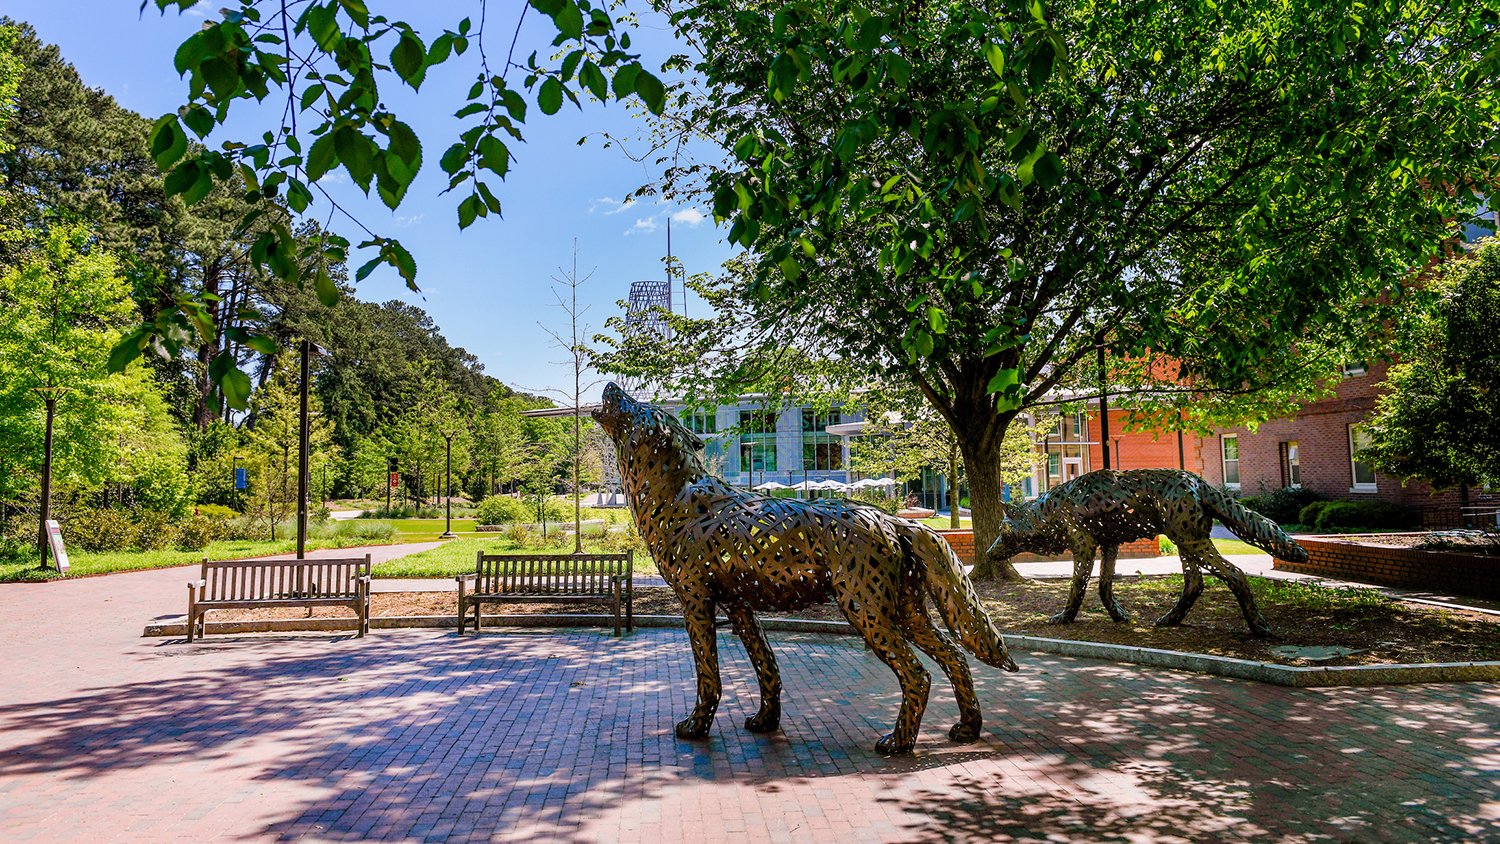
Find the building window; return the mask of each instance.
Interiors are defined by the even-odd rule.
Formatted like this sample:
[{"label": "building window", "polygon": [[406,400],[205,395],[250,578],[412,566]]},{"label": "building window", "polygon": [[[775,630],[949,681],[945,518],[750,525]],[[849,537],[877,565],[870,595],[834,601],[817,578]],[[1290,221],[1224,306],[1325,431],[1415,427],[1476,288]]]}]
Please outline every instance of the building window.
[{"label": "building window", "polygon": [[738,427],[740,431],[740,471],[745,472],[777,472],[776,427],[777,415],[767,411],[739,410],[738,415]]},{"label": "building window", "polygon": [[1047,456],[1048,477],[1060,477],[1060,453],[1056,452],[1049,452]]},{"label": "building window", "polygon": [[710,435],[716,433],[716,412],[708,411],[684,409],[679,414],[679,418],[685,426],[698,435]]},{"label": "building window", "polygon": [[807,471],[835,471],[843,469],[843,445],[841,437],[825,432],[826,426],[840,424],[842,415],[837,411],[819,413],[809,408],[804,408],[801,413],[802,419],[802,468]]},{"label": "building window", "polygon": [[1295,488],[1301,488],[1299,443],[1295,441],[1289,441],[1280,443],[1282,464],[1283,486]]},{"label": "building window", "polygon": [[1466,248],[1483,238],[1496,236],[1497,230],[1497,219],[1500,219],[1495,209],[1489,208],[1489,197],[1481,197],[1477,214],[1462,226],[1462,241]]},{"label": "building window", "polygon": [[1232,489],[1238,489],[1240,485],[1240,470],[1237,435],[1222,435],[1221,440],[1224,485]]},{"label": "building window", "polygon": [[1080,412],[1073,415],[1073,434],[1075,439],[1079,441],[1086,440],[1087,422],[1085,413]]},{"label": "building window", "polygon": [[1343,365],[1343,373],[1344,377],[1356,377],[1366,375],[1368,371],[1368,366],[1366,361],[1359,361],[1357,362],[1347,363]]},{"label": "building window", "polygon": [[1359,452],[1371,444],[1371,436],[1359,425],[1348,425],[1348,431],[1352,479],[1351,492],[1377,492],[1377,484],[1374,469],[1367,463],[1358,459]]}]

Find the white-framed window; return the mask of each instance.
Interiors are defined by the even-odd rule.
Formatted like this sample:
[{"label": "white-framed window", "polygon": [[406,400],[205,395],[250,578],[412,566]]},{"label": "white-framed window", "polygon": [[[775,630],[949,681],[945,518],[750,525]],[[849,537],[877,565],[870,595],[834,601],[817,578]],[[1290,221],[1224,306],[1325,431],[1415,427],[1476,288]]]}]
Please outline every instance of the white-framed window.
[{"label": "white-framed window", "polygon": [[1081,412],[1073,414],[1073,435],[1076,440],[1081,441],[1086,440],[1087,422],[1087,417],[1085,413]]},{"label": "white-framed window", "polygon": [[1224,485],[1232,489],[1240,489],[1240,462],[1237,435],[1221,435],[1221,456],[1222,460]]},{"label": "white-framed window", "polygon": [[1047,456],[1047,472],[1049,477],[1060,477],[1060,452],[1049,452]]},{"label": "white-framed window", "polygon": [[1474,217],[1463,223],[1462,230],[1462,241],[1466,249],[1482,238],[1495,236],[1497,232],[1497,224],[1500,220],[1496,210],[1490,207],[1490,197],[1481,197],[1477,212]]},{"label": "white-framed window", "polygon": [[1369,446],[1372,440],[1370,434],[1360,425],[1352,424],[1348,426],[1348,436],[1352,481],[1351,492],[1377,492],[1376,476],[1373,468],[1358,458],[1360,450]]},{"label": "white-framed window", "polygon": [[1300,450],[1298,441],[1289,441],[1281,443],[1281,451],[1283,467],[1283,477],[1285,485],[1292,488],[1301,488],[1300,469]]},{"label": "white-framed window", "polygon": [[1360,361],[1343,364],[1343,374],[1345,378],[1362,376],[1368,374],[1368,364],[1364,361]]}]

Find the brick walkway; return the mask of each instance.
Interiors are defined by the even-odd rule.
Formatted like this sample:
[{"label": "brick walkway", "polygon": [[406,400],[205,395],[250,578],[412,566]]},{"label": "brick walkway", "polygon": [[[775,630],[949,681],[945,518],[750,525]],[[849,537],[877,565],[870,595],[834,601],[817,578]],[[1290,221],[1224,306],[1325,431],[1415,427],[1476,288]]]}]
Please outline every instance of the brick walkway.
[{"label": "brick walkway", "polygon": [[641,630],[621,640],[595,631],[513,632],[461,638],[442,631],[378,631],[362,640],[331,635],[218,637],[199,644],[138,638],[144,622],[182,614],[189,568],[0,589],[0,841],[165,841],[808,841],[1255,842],[1500,841],[1500,687],[1491,684],[1316,690],[1297,690],[1100,662],[1019,653],[1023,673],[1008,675],[975,664],[987,721],[981,744],[957,747],[943,735],[956,716],[947,684],[937,680],[917,756],[887,760],[871,749],[895,715],[896,685],[884,667],[851,640],[786,635],[776,639],[787,684],[784,734],[757,738],[738,726],[754,709],[753,678],[739,645],[725,640],[726,698],[710,742],[679,742],[670,731],[691,701],[691,664],[681,630]]}]

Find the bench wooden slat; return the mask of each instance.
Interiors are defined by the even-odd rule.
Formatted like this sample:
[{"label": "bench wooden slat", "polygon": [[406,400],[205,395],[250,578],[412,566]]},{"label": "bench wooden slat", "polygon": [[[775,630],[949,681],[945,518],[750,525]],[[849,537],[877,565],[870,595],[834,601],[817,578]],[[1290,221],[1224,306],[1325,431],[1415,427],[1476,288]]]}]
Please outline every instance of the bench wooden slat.
[{"label": "bench wooden slat", "polygon": [[[473,607],[476,631],[478,628],[483,603],[524,602],[604,601],[613,605],[618,635],[621,610],[626,614],[626,630],[633,629],[632,567],[634,554],[556,555],[529,554],[509,555],[487,555],[477,552],[474,572],[457,578],[459,585],[458,606],[460,634],[466,628],[469,608]],[[466,588],[470,583],[473,587],[472,593]]]},{"label": "bench wooden slat", "polygon": [[362,558],[290,561],[245,560],[235,561],[203,561],[199,579],[189,584],[188,640],[192,640],[207,611],[214,609],[303,606],[349,606],[357,612],[361,638],[369,629],[369,606],[370,556]]}]

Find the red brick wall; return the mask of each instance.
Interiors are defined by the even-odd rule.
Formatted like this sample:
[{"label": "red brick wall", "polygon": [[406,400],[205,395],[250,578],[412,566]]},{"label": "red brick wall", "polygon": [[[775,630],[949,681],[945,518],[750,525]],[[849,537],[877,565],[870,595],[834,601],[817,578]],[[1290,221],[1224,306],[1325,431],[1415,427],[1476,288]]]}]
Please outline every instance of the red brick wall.
[{"label": "red brick wall", "polygon": [[1307,404],[1293,417],[1266,421],[1253,432],[1243,427],[1221,429],[1203,442],[1204,478],[1217,485],[1223,483],[1221,438],[1225,434],[1238,434],[1240,463],[1240,491],[1247,496],[1286,486],[1279,447],[1282,442],[1297,441],[1299,445],[1302,487],[1316,490],[1327,498],[1358,500],[1386,500],[1406,505],[1457,500],[1455,491],[1433,496],[1427,483],[1416,482],[1403,486],[1400,481],[1377,473],[1375,492],[1354,492],[1347,426],[1362,422],[1373,412],[1376,397],[1383,392],[1383,383],[1389,364],[1371,363],[1367,374],[1340,379],[1333,396]]},{"label": "red brick wall", "polygon": [[[973,565],[975,561],[974,544],[972,530],[937,530],[936,532],[946,540],[957,556],[965,565]],[[1118,559],[1154,558],[1159,556],[1159,544],[1156,537],[1124,544],[1119,548]],[[1066,555],[1043,557],[1028,553],[1016,555],[1014,562],[1020,563],[1071,559],[1071,555]]]},{"label": "red brick wall", "polygon": [[1298,564],[1278,559],[1273,561],[1276,569],[1336,579],[1404,588],[1431,589],[1472,597],[1500,598],[1500,559],[1476,555],[1424,551],[1363,543],[1349,540],[1339,541],[1314,539],[1298,536],[1297,541],[1309,554],[1309,561]]}]

